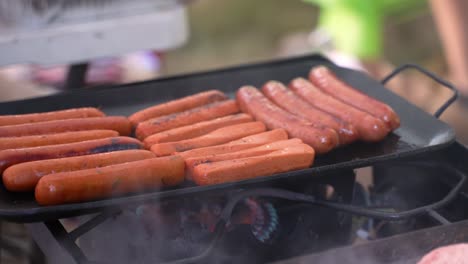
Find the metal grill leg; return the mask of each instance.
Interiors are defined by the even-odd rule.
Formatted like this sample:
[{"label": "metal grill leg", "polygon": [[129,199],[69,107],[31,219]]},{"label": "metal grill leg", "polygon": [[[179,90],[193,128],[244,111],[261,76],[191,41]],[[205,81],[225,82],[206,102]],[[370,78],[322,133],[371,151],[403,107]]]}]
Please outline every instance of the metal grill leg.
[{"label": "metal grill leg", "polygon": [[59,220],[54,220],[52,221],[46,222],[44,223],[51,233],[57,240],[64,249],[72,256],[76,263],[82,263],[86,261],[87,261],[86,257],[79,247],[76,244],[73,240],[69,237],[67,232],[62,225]]},{"label": "metal grill leg", "polygon": [[89,64],[87,63],[82,63],[80,64],[75,64],[70,66],[68,74],[64,85],[64,89],[68,90],[71,89],[76,89],[84,87],[86,78],[86,74],[88,70]]},{"label": "metal grill leg", "polygon": [[46,257],[47,261],[46,263],[51,264],[76,263],[72,257],[59,243],[48,228],[44,223],[34,223],[30,224],[25,224],[26,227],[36,243],[44,253]]}]

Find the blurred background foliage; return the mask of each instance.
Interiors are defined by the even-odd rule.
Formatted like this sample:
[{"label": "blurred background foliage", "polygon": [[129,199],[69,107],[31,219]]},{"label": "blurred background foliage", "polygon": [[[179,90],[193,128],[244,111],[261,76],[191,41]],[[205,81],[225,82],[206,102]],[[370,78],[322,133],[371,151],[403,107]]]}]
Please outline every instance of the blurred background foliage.
[{"label": "blurred background foliage", "polygon": [[[271,59],[284,54],[281,50],[290,43],[286,40],[293,38],[292,50],[298,45],[302,50],[298,53],[310,52],[314,51],[314,45],[307,37],[319,24],[319,12],[331,7],[333,2],[342,2],[343,0],[326,1],[318,0],[308,0],[314,4],[298,0],[294,1],[274,0],[258,0],[254,1],[246,0],[227,1],[211,0],[196,0],[188,7],[191,31],[191,36],[187,45],[166,54],[166,72],[172,74],[201,70]],[[420,0],[409,1],[391,0],[380,0],[379,8],[385,10],[385,14],[380,14],[383,18],[381,33],[382,39],[382,48],[380,57],[394,65],[409,62],[418,63],[440,73],[444,64],[439,40],[426,1]],[[346,35],[347,28],[344,24],[341,28],[346,39],[352,37]],[[344,0],[354,2],[363,2],[355,0]],[[320,9],[317,2],[322,2]],[[296,44],[302,42],[303,46]]]},{"label": "blurred background foliage", "polygon": [[299,31],[306,32],[316,26],[318,9],[299,0],[295,1],[273,0],[257,0],[253,1],[247,0],[226,1],[210,0],[196,0],[189,8],[190,38],[187,44],[183,47],[167,54],[167,62],[168,72],[184,72],[199,68],[213,68],[221,66],[263,60],[273,57],[277,50],[279,41],[288,34]]}]

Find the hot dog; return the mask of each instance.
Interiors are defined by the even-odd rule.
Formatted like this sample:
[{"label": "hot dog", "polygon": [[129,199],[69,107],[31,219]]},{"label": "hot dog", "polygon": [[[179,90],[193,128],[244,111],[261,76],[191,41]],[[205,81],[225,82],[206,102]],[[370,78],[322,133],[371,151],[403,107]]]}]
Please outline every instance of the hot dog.
[{"label": "hot dog", "polygon": [[49,159],[68,157],[86,155],[107,152],[132,149],[139,149],[143,148],[143,144],[136,139],[127,137],[114,137],[110,138],[98,139],[79,142],[55,145],[26,148],[4,150],[0,151],[0,173],[10,166],[24,162]]},{"label": "hot dog", "polygon": [[152,152],[144,150],[124,150],[122,151],[118,151],[81,156],[44,160],[27,162],[14,165],[6,169],[3,174],[3,182],[7,190],[15,192],[20,192],[33,191],[39,179],[45,175],[56,173],[103,167],[105,166],[150,158],[154,158],[155,156]]},{"label": "hot dog", "polygon": [[132,114],[129,119],[134,127],[139,123],[150,119],[162,116],[185,111],[194,108],[204,105],[219,101],[222,101],[227,99],[226,95],[220,91],[216,90],[211,90],[199,93],[189,96],[157,105],[147,108]]},{"label": "hot dog", "polygon": [[185,159],[211,155],[218,155],[242,150],[259,146],[269,143],[277,141],[289,139],[287,133],[284,129],[275,129],[270,131],[269,131],[245,137],[225,144],[195,149],[190,150],[178,153],[177,154],[181,156]]},{"label": "hot dog", "polygon": [[291,139],[287,140],[283,140],[269,143],[261,146],[238,151],[234,152],[221,154],[217,155],[211,155],[199,157],[189,158],[185,159],[186,171],[186,179],[191,180],[192,178],[193,169],[198,165],[204,163],[219,162],[217,161],[231,160],[249,157],[259,156],[271,153],[280,150],[286,149],[295,146],[303,144],[300,139]]},{"label": "hot dog", "polygon": [[275,105],[253,86],[244,86],[237,91],[237,100],[242,111],[251,114],[256,120],[264,122],[269,129],[280,128],[284,128],[288,133],[290,137],[300,138],[307,144],[311,145],[317,153],[325,153],[333,149],[338,143],[338,134],[332,129],[315,127],[308,121],[302,118],[293,115]]},{"label": "hot dog", "polygon": [[380,119],[376,118],[369,114],[344,103],[327,94],[325,94],[308,81],[302,78],[295,78],[289,85],[292,91],[315,107],[331,114],[355,126],[362,140],[370,142],[374,142],[382,140],[389,132],[389,130],[385,124]]},{"label": "hot dog", "polygon": [[353,88],[349,85],[337,78],[334,73],[324,66],[320,66],[312,69],[309,74],[310,81],[323,91],[340,100],[345,103],[349,104],[378,118],[385,122],[389,129],[394,130],[400,126],[400,120],[398,116],[391,107]]},{"label": "hot dog", "polygon": [[25,124],[6,126],[0,127],[0,137],[12,137],[36,135],[46,134],[50,134],[73,131],[92,130],[100,130],[100,129],[117,131],[121,135],[126,136],[131,134],[131,124],[127,118],[119,116],[109,116],[105,117],[82,118],[61,120],[57,120]]},{"label": "hot dog", "polygon": [[158,143],[162,143],[178,141],[197,137],[206,134],[215,130],[226,126],[249,122],[253,121],[252,117],[246,114],[237,114],[235,115],[231,115],[214,119],[213,120],[205,121],[191,125],[175,128],[151,135],[144,140],[145,146],[149,149],[153,145]]},{"label": "hot dog", "polygon": [[272,174],[307,168],[311,166],[313,162],[315,154],[314,150],[309,146],[305,144],[292,147],[260,156],[251,157],[208,163],[199,164],[193,168],[192,176],[194,181],[199,185],[210,185],[229,182],[233,182],[263,176],[267,176]]},{"label": "hot dog", "polygon": [[357,130],[351,125],[335,117],[312,106],[301,98],[285,87],[282,83],[274,81],[269,81],[262,87],[262,91],[266,97],[285,110],[291,113],[302,117],[315,124],[316,124],[334,129],[338,134],[341,145],[349,144],[357,140],[359,136]]},{"label": "hot dog", "polygon": [[78,142],[95,139],[111,137],[115,137],[119,135],[118,132],[111,130],[90,130],[88,131],[76,131],[59,133],[55,134],[37,135],[18,137],[0,137],[0,150],[20,148],[35,147],[39,146],[52,145],[62,144],[67,143]]},{"label": "hot dog", "polygon": [[173,154],[173,153],[185,151],[193,149],[211,146],[222,144],[251,135],[260,133],[266,131],[265,125],[261,122],[249,122],[220,128],[202,136],[190,139],[174,142],[155,144],[151,147],[151,151],[158,156],[164,156]]},{"label": "hot dog", "polygon": [[63,110],[40,113],[36,113],[15,115],[0,115],[0,126],[12,125],[23,124],[56,120],[70,119],[77,118],[100,117],[106,116],[103,112],[96,108],[88,107],[83,108],[78,108]]},{"label": "hot dog", "polygon": [[180,184],[184,179],[184,161],[180,156],[174,155],[172,156],[148,159],[107,166],[106,167],[75,171],[71,172],[64,172],[46,175],[40,179],[35,189],[35,197],[37,202],[41,205],[52,205],[81,202],[112,197],[113,196],[158,189],[162,187],[174,186]]},{"label": "hot dog", "polygon": [[182,112],[154,118],[138,124],[135,132],[137,137],[142,140],[151,135],[157,133],[171,129],[193,124],[200,122],[205,121],[224,116],[234,114],[239,112],[239,108],[234,100],[227,100],[225,101],[213,103],[189,110]]}]

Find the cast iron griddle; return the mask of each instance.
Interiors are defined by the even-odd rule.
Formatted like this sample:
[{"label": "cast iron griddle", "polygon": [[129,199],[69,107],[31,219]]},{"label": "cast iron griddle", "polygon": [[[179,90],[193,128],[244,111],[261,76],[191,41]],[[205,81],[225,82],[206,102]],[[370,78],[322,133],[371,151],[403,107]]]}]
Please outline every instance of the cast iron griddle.
[{"label": "cast iron griddle", "polygon": [[341,78],[355,87],[393,107],[401,119],[401,127],[383,141],[376,144],[356,143],[317,158],[312,168],[232,183],[209,186],[184,185],[177,188],[83,203],[43,207],[37,205],[32,194],[17,194],[8,192],[0,185],[0,218],[21,222],[42,221],[95,212],[152,199],[175,197],[182,195],[197,194],[208,191],[225,190],[229,188],[279,184],[284,181],[293,181],[299,177],[311,177],[328,172],[367,166],[384,161],[434,150],[446,146],[454,141],[455,137],[453,130],[446,124],[409,103],[385,88],[378,82],[359,72],[338,67],[321,56],[313,55],[303,57],[218,70],[209,72],[198,73],[112,87],[78,90],[51,96],[20,101],[0,103],[0,114],[14,114],[49,111],[67,108],[90,106],[99,107],[109,115],[126,115],[155,104],[210,89],[219,89],[232,96],[240,86],[250,84],[258,87],[268,80],[276,80],[287,82],[298,76],[306,77],[311,67],[322,64],[329,67]]}]

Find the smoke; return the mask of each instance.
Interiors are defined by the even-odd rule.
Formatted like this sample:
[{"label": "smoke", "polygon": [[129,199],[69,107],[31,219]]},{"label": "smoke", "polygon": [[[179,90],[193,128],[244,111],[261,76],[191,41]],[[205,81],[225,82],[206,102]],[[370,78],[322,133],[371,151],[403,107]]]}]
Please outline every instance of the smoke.
[{"label": "smoke", "polygon": [[154,202],[132,207],[125,208],[122,213],[101,224],[79,239],[79,244],[87,257],[94,261],[102,261],[108,263],[158,263],[195,256],[207,248],[213,237],[213,232],[212,228],[216,220],[212,212],[221,211],[217,207],[217,200],[213,199],[208,204],[195,199],[180,199],[176,201]]},{"label": "smoke", "polygon": [[[269,200],[247,199],[237,207],[223,235],[202,263],[260,263],[285,260],[285,263],[318,263],[322,264],[343,263],[392,263],[396,261],[409,260],[411,264],[418,261],[414,258],[416,254],[427,252],[431,244],[426,244],[427,240],[420,241],[416,239],[391,241],[397,234],[427,227],[427,223],[418,218],[394,223],[379,221],[363,224],[363,218],[356,217],[331,209],[280,200]],[[225,193],[221,194],[151,202],[142,205],[124,208],[123,213],[108,220],[86,234],[79,241],[80,246],[91,260],[109,263],[159,263],[196,256],[209,247],[215,236],[214,232],[217,221],[226,202]],[[379,178],[377,182],[368,180],[365,188],[356,188],[360,190],[373,189],[371,205],[368,197],[355,199],[356,205],[390,206],[405,210],[440,199],[447,191],[431,192],[432,197],[427,197],[427,192],[414,192],[413,186],[425,186],[425,189],[431,189],[428,183],[428,173],[421,174],[423,181],[417,179],[416,170],[410,170],[413,178],[409,179],[397,168],[386,171],[390,177]],[[327,192],[327,186],[307,181],[310,186],[300,185],[304,192],[322,193],[324,198],[343,201],[344,186],[334,185],[334,192]],[[377,240],[365,241],[356,237],[356,230],[367,230],[370,239],[377,238]],[[334,180],[342,180],[342,175],[326,175],[326,182],[333,185]],[[403,179],[403,184],[387,181]],[[355,193],[355,198],[364,197]],[[380,173],[378,167],[373,173]],[[321,185],[326,190],[319,190]],[[441,172],[433,172],[437,176]],[[413,188],[407,188],[410,183]]]}]

